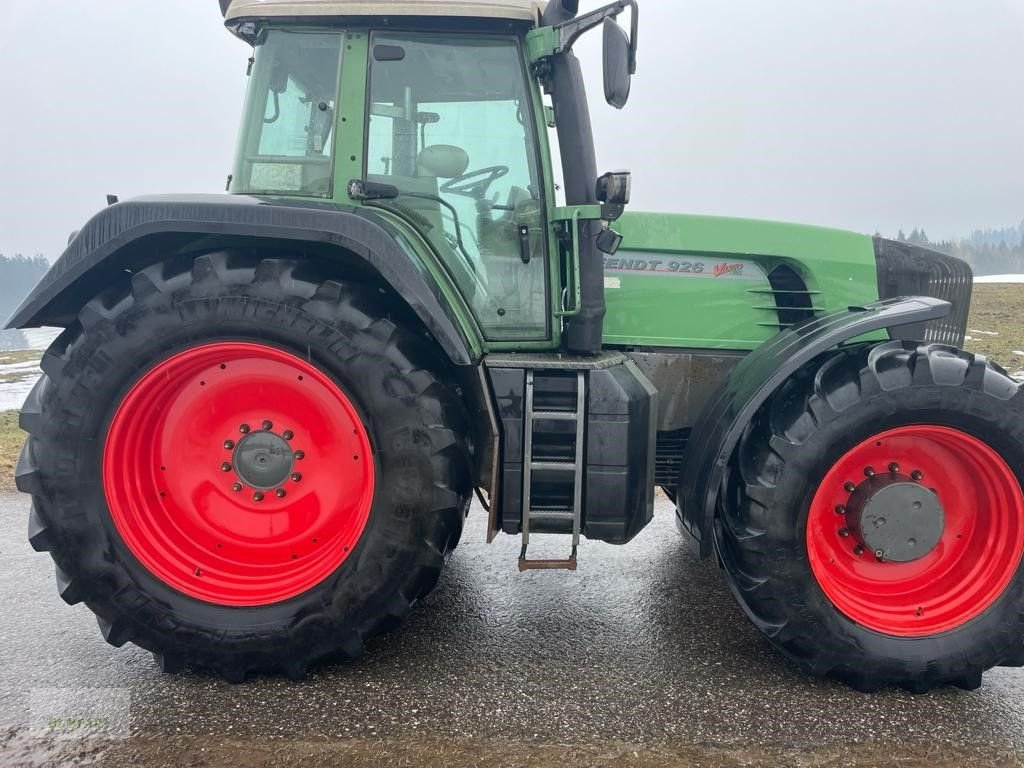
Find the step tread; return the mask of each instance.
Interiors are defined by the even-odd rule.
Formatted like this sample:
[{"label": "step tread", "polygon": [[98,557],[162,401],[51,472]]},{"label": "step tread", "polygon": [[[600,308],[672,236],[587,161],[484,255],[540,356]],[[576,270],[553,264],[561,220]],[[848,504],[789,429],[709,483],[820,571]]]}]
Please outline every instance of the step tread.
[{"label": "step tread", "polygon": [[531,414],[534,421],[542,420],[551,421],[577,421],[578,415],[575,411],[563,411],[541,410],[536,410]]},{"label": "step tread", "polygon": [[575,471],[576,467],[575,461],[571,460],[565,461],[534,461],[530,462],[530,469],[535,470],[562,471]]}]

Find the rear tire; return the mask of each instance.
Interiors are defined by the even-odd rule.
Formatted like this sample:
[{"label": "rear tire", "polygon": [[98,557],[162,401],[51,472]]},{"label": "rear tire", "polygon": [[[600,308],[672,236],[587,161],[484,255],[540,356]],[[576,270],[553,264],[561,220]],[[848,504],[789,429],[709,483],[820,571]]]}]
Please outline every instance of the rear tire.
[{"label": "rear tire", "polygon": [[[44,375],[27,399],[20,422],[29,435],[17,468],[17,486],[34,498],[28,532],[32,546],[53,556],[60,594],[68,603],[84,602],[96,614],[103,636],[116,647],[130,641],[152,652],[161,668],[174,671],[186,665],[215,670],[233,682],[256,672],[283,672],[298,678],[317,660],[358,657],[367,638],[396,626],[433,587],[460,535],[471,490],[465,412],[452,390],[439,377],[428,344],[385,317],[377,290],[319,279],[309,263],[223,252],[151,266],[88,303],[43,358]],[[329,434],[321,464],[293,452],[293,465],[256,501],[261,480],[252,465],[243,479],[226,444],[245,436],[211,429],[209,452],[195,454],[188,439],[176,442],[168,413],[186,386],[159,390],[129,417],[117,411],[136,402],[131,392],[178,378],[213,390],[214,375],[230,378],[233,370],[213,358],[227,349],[254,356],[258,371],[273,365],[320,381],[314,415],[297,410],[300,399],[273,395],[292,390],[261,386],[267,412],[294,426],[270,448],[314,440],[310,431],[353,433],[336,441]],[[214,416],[260,428],[257,413],[238,397],[218,400]],[[250,529],[233,530],[230,514],[213,521],[210,510],[217,504],[250,520]],[[270,573],[259,590],[248,588],[254,572],[244,558],[266,549],[256,571]],[[236,537],[238,548],[232,557],[203,537],[210,532]],[[173,485],[155,465],[178,461],[185,478]],[[262,529],[284,531],[269,549],[255,538]],[[158,370],[177,359],[192,359],[193,369],[173,368],[163,377]],[[315,533],[333,530],[338,534],[323,543]],[[197,424],[209,415],[210,408],[193,412]],[[338,403],[349,403],[352,411],[342,419]],[[194,574],[181,569],[198,557]],[[300,497],[312,500],[298,513]]]},{"label": "rear tire", "polygon": [[[777,648],[807,673],[835,678],[865,692],[896,685],[918,693],[947,684],[976,689],[985,670],[998,665],[1024,665],[1024,496],[1021,491],[1024,468],[1024,399],[1017,384],[983,358],[948,347],[891,342],[872,347],[860,346],[818,361],[794,377],[761,409],[745,433],[727,472],[716,523],[716,544],[734,594],[749,617]],[[882,472],[917,495],[911,481],[930,488],[947,508],[939,542],[924,557],[914,553],[897,562],[870,552],[846,523],[856,487]],[[924,461],[933,467],[929,475],[906,465]]]}]

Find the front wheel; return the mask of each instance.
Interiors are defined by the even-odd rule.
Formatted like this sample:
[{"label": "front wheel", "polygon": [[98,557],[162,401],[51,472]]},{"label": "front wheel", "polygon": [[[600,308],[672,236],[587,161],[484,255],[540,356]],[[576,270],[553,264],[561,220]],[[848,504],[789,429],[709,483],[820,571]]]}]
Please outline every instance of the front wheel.
[{"label": "front wheel", "polygon": [[43,359],[44,374],[23,409],[22,425],[30,434],[18,466],[18,487],[33,494],[29,541],[52,554],[60,593],[69,603],[84,602],[96,613],[105,638],[117,646],[129,641],[152,651],[167,670],[187,665],[215,669],[232,681],[254,672],[284,671],[298,678],[318,659],[358,656],[366,639],[397,624],[434,585],[459,536],[470,489],[463,409],[419,339],[382,314],[377,291],[320,279],[309,263],[222,252],[153,266],[91,302]]},{"label": "front wheel", "polygon": [[978,688],[983,671],[997,665],[1020,666],[1024,661],[1024,525],[1024,401],[1016,384],[984,359],[949,347],[892,342],[840,352],[797,375],[759,412],[737,449],[723,491],[715,539],[732,588],[747,614],[778,648],[808,673],[833,676],[863,691],[894,684],[917,692],[948,684]]}]

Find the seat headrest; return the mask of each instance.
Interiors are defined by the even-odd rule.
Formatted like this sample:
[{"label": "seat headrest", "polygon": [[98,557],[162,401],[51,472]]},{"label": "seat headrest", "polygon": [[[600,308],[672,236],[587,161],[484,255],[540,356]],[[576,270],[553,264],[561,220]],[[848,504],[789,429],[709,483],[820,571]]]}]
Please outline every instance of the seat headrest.
[{"label": "seat headrest", "polygon": [[420,175],[441,178],[450,179],[462,176],[466,171],[469,165],[469,157],[467,152],[459,147],[448,145],[433,145],[424,149],[417,158],[417,168]]}]

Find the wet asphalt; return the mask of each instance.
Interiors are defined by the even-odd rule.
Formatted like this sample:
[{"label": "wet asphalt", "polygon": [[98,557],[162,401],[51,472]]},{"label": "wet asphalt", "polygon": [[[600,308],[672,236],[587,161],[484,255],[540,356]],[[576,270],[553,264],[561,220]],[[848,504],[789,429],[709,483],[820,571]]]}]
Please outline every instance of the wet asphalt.
[{"label": "wet asphalt", "polygon": [[[675,528],[669,503],[660,499],[653,524],[626,548],[585,542],[578,572],[517,573],[518,540],[508,537],[484,544],[484,512],[474,507],[467,530],[438,587],[401,629],[371,642],[360,662],[316,669],[305,683],[262,677],[235,687],[207,674],[162,675],[147,653],[130,645],[118,650],[103,642],[91,613],[83,606],[68,607],[57,597],[50,557],[34,553],[24,540],[28,502],[20,496],[3,495],[0,506],[0,766],[68,764],[97,765],[636,765],[1024,765],[1024,670],[998,669],[987,674],[981,691],[943,690],[919,697],[897,690],[870,696],[799,674],[760,637],[735,605],[714,562],[701,562]],[[61,695],[84,702],[94,688],[114,689],[125,705],[115,716],[115,737],[66,738],[39,731],[41,689],[68,689]],[[563,537],[542,539],[537,554],[562,555]]]}]

